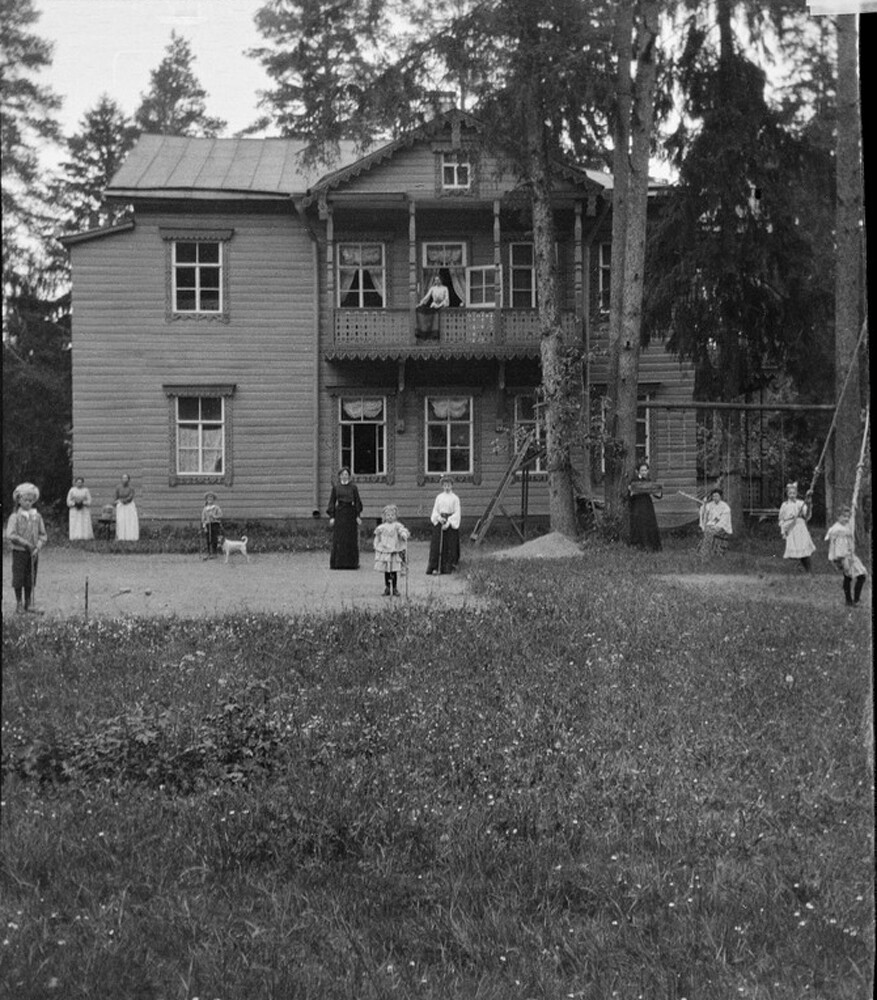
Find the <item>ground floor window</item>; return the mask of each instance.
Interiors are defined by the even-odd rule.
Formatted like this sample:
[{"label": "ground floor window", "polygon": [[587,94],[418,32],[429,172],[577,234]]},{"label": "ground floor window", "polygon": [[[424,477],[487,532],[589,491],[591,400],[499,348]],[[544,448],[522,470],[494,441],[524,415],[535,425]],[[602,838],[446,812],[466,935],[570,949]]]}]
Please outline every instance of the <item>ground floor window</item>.
[{"label": "ground floor window", "polygon": [[349,468],[355,476],[383,476],[387,474],[387,403],[385,397],[359,396],[346,396],[339,399],[339,418],[340,464]]},{"label": "ground floor window", "polygon": [[425,397],[425,474],[429,476],[447,473],[463,475],[471,475],[474,471],[473,448],[474,433],[473,400],[471,396],[447,396],[431,395]]},{"label": "ground floor window", "polygon": [[230,431],[231,401],[235,386],[164,386],[170,407],[170,484],[185,482],[220,483],[231,484],[230,456]]},{"label": "ground floor window", "polygon": [[[650,410],[644,405],[652,397],[648,394],[639,394],[636,419],[635,468],[642,463],[651,461],[651,431]],[[600,439],[604,437],[606,430],[606,421],[608,409],[608,400],[604,395],[595,394],[592,398],[592,428],[595,424],[599,427]],[[606,459],[605,446],[592,447],[592,473],[601,480],[606,470]],[[594,407],[598,412],[593,412]]]},{"label": "ground floor window", "polygon": [[[545,446],[545,429],[543,408],[539,403],[536,393],[516,395],[514,402],[514,424],[515,446],[517,447],[535,427],[537,433],[536,438],[537,445]],[[544,457],[540,454],[535,463],[530,467],[530,471],[536,473],[544,473],[546,470]]]}]

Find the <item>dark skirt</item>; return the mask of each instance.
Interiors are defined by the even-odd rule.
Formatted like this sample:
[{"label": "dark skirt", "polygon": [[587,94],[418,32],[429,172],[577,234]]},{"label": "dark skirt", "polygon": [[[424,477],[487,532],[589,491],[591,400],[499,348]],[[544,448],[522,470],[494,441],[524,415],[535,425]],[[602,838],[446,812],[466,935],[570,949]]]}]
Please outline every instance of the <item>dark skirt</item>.
[{"label": "dark skirt", "polygon": [[352,504],[344,503],[336,506],[334,515],[335,521],[333,528],[332,548],[330,558],[330,569],[359,569],[359,538],[356,507]]},{"label": "dark skirt", "polygon": [[653,551],[660,551],[662,547],[657,521],[651,496],[647,494],[630,496],[630,545]]},{"label": "dark skirt", "polygon": [[459,530],[451,527],[443,531],[440,525],[433,525],[427,569],[428,574],[435,572],[442,574],[452,573],[456,568],[460,559],[460,543]]}]

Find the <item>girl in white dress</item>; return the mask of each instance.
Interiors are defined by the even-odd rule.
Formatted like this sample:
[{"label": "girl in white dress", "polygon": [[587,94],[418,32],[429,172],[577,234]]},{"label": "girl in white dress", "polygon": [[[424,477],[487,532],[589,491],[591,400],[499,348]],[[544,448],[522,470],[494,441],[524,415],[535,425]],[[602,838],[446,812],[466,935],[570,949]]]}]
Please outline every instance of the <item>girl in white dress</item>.
[{"label": "girl in white dress", "polygon": [[90,491],[85,486],[83,477],[77,477],[68,493],[66,502],[69,509],[69,539],[73,541],[78,540],[90,540],[94,538],[90,507],[92,503]]},{"label": "girl in white dress", "polygon": [[811,561],[810,557],[815,550],[815,546],[809,533],[807,525],[812,513],[810,492],[803,500],[798,498],[798,482],[789,482],[786,487],[787,500],[779,508],[778,522],[782,537],[787,541],[783,558],[799,560],[806,573],[812,573]]}]

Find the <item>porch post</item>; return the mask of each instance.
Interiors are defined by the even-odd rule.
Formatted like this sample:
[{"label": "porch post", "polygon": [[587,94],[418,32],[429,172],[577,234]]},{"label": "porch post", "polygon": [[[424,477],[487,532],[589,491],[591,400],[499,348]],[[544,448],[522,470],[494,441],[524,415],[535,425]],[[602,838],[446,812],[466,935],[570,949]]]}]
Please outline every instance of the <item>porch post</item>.
[{"label": "porch post", "polygon": [[575,204],[574,250],[575,264],[575,306],[576,324],[581,330],[583,353],[582,378],[583,427],[584,433],[582,454],[583,458],[582,480],[583,486],[590,498],[592,492],[591,475],[591,451],[589,438],[591,413],[590,372],[590,251],[590,240],[583,244],[582,231],[582,203],[579,199]]},{"label": "porch post", "polygon": [[502,310],[503,298],[501,232],[500,213],[500,199],[493,199],[493,227],[495,275],[498,286],[494,309],[494,344],[500,344],[504,341],[502,326]]},{"label": "porch post", "polygon": [[410,336],[413,337],[416,326],[416,309],[418,297],[417,292],[417,253],[416,230],[416,203],[412,200],[408,203],[409,223],[409,290]]},{"label": "porch post", "polygon": [[331,319],[331,333],[333,345],[335,340],[335,299],[334,288],[335,284],[334,265],[334,223],[332,206],[321,199],[320,206],[320,216],[326,220],[326,259],[327,273],[326,278],[327,300],[327,314]]}]

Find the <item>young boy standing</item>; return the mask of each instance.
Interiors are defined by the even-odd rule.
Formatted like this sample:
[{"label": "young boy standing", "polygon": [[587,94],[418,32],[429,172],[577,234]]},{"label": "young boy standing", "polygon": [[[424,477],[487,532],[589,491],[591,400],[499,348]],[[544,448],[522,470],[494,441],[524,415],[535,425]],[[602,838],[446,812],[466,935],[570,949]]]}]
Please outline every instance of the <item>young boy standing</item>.
[{"label": "young boy standing", "polygon": [[202,530],[205,536],[208,557],[213,558],[218,554],[218,543],[221,527],[222,511],[218,504],[214,493],[209,492],[205,494],[201,517]]},{"label": "young boy standing", "polygon": [[7,521],[6,538],[10,541],[12,549],[12,584],[16,599],[16,611],[37,614],[43,613],[32,606],[33,591],[36,584],[39,552],[48,540],[44,521],[34,506],[39,498],[39,489],[31,483],[22,483],[13,492],[14,510]]},{"label": "young boy standing", "polygon": [[854,553],[854,531],[851,508],[846,506],[840,509],[837,521],[828,530],[824,539],[829,542],[828,559],[841,569],[843,576],[843,590],[847,606],[859,605],[862,590],[868,573],[861,561]]}]

